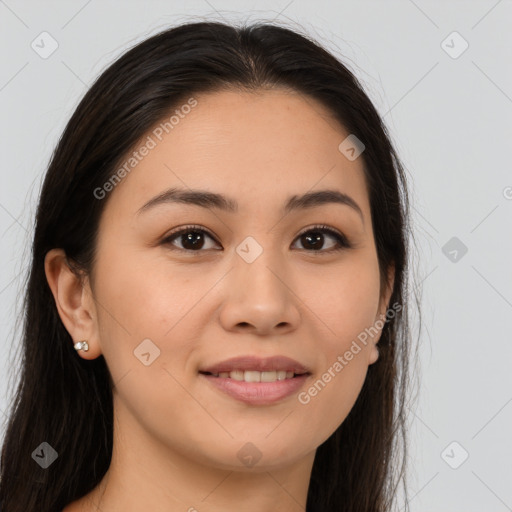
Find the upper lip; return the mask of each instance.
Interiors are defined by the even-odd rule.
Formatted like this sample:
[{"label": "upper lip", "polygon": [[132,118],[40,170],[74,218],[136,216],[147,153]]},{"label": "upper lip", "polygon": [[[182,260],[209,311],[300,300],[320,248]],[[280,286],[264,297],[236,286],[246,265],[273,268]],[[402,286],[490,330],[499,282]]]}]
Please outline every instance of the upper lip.
[{"label": "upper lip", "polygon": [[262,358],[248,355],[232,358],[198,370],[202,373],[214,373],[229,372],[237,370],[258,371],[262,372],[267,371],[292,371],[297,374],[309,373],[309,370],[302,364],[288,357],[282,355]]}]

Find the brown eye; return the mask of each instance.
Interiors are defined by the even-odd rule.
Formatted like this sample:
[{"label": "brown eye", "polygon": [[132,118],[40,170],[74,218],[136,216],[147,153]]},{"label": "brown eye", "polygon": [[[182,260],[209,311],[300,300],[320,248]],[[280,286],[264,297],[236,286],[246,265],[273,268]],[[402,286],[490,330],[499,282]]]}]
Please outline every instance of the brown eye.
[{"label": "brown eye", "polygon": [[[201,228],[193,226],[188,226],[173,233],[162,241],[163,244],[173,246],[180,250],[185,251],[198,252],[205,248],[207,244],[206,239],[208,238],[216,243],[215,239],[206,231]],[[181,246],[176,246],[175,242],[181,243]],[[206,249],[210,249],[213,247],[206,247]]]},{"label": "brown eye", "polygon": [[[350,248],[351,246],[346,237],[331,228],[324,226],[315,226],[308,229],[299,235],[297,239],[302,245],[302,250],[315,253],[323,254]],[[202,252],[203,249],[208,250],[215,249],[213,245],[208,246],[208,239],[220,246],[213,236],[206,230],[198,226],[187,226],[172,233],[163,240],[162,244],[169,246],[173,249],[186,252]],[[326,244],[330,245],[326,250],[325,246]]]},{"label": "brown eye", "polygon": [[[351,247],[346,237],[336,231],[325,226],[319,226],[311,228],[299,235],[298,239],[306,250],[309,252],[320,252],[322,253],[335,251],[345,249]],[[329,238],[335,242],[334,245],[326,249],[323,247]]]}]

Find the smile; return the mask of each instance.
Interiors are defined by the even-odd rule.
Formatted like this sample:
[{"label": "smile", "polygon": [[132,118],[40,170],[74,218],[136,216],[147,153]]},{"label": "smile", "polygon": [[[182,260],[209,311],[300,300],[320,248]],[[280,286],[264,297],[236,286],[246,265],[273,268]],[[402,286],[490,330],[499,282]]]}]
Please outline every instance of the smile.
[{"label": "smile", "polygon": [[[239,370],[230,372],[222,372],[216,375],[210,373],[200,372],[199,375],[207,381],[214,389],[239,401],[252,405],[269,405],[282,400],[299,392],[310,375],[309,373],[299,374],[294,374],[294,372],[278,371],[261,372],[255,371],[247,371],[243,372]],[[278,379],[278,374],[281,378],[284,374],[284,378]],[[230,376],[234,374],[238,379]]]},{"label": "smile", "polygon": [[225,378],[229,378],[237,381],[254,382],[269,382],[282,381],[287,379],[291,379],[299,375],[291,371],[282,370],[274,371],[262,371],[264,372],[245,370],[235,370],[230,372],[210,373],[205,372],[204,374],[210,375],[214,377]]}]

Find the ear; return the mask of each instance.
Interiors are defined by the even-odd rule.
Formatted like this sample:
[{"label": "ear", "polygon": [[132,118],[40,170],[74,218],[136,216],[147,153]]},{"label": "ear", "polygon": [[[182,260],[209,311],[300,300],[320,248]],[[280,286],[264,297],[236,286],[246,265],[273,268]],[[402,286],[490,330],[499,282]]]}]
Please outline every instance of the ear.
[{"label": "ear", "polygon": [[386,313],[388,309],[391,296],[393,291],[395,279],[395,266],[393,262],[389,268],[387,278],[384,284],[384,288],[380,294],[379,309],[376,316],[374,326],[374,327],[380,331],[372,337],[373,344],[370,351],[369,364],[373,364],[378,360],[379,352],[377,344],[380,339],[386,319]]},{"label": "ear", "polygon": [[96,310],[91,289],[87,277],[79,275],[70,268],[65,252],[61,249],[52,249],[46,254],[44,263],[46,277],[54,298],[59,315],[66,329],[75,343],[84,340],[88,341],[89,349],[86,353],[82,349],[77,353],[85,359],[94,359],[101,355],[101,351],[99,341]]}]

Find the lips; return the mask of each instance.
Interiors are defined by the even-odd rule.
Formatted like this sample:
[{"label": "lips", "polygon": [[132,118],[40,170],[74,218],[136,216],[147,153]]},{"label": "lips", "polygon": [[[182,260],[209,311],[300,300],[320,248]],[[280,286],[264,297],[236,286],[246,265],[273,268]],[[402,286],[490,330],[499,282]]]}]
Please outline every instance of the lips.
[{"label": "lips", "polygon": [[241,372],[287,372],[288,376],[290,371],[295,375],[301,375],[310,373],[309,369],[297,361],[285,356],[276,356],[264,358],[260,358],[253,356],[242,356],[229,359],[200,369],[199,373],[217,376],[222,373]]},{"label": "lips", "polygon": [[204,367],[198,371],[202,378],[215,389],[239,401],[254,406],[259,405],[263,406],[274,404],[289,397],[300,390],[310,377],[311,373],[308,368],[297,361],[285,356],[276,356],[264,358],[260,358],[253,356],[242,356],[229,359],[213,365]]}]

